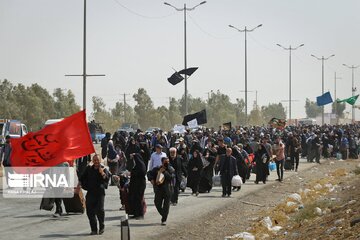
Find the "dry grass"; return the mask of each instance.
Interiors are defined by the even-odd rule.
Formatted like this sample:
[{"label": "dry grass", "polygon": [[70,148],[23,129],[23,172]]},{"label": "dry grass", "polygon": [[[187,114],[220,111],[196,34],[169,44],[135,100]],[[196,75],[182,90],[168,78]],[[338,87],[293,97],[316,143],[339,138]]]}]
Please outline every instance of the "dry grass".
[{"label": "dry grass", "polygon": [[356,174],[354,175],[359,175],[360,173],[360,168],[358,166],[353,172]]},{"label": "dry grass", "polygon": [[320,200],[306,205],[306,207],[297,213],[294,218],[295,222],[300,223],[305,220],[309,220],[314,218],[318,216],[315,212],[315,208],[318,207],[323,210],[328,208],[332,208],[333,207],[333,203],[331,201],[327,200]]},{"label": "dry grass", "polygon": [[[317,200],[325,195],[329,193],[329,188],[324,185],[330,183],[334,185],[339,183],[340,177],[348,175],[346,169],[338,169],[329,173],[329,174],[323,178],[315,180],[307,184],[306,188],[311,189],[306,195],[304,191],[299,193],[302,198],[302,202],[304,206],[304,209],[298,210],[298,205],[291,206],[287,206],[287,201],[294,201],[287,198],[281,203],[276,206],[272,209],[268,211],[263,212],[262,216],[268,216],[272,219],[273,226],[288,226],[290,218],[289,215],[296,213],[295,218],[295,222],[298,224],[305,220],[315,219],[317,216],[314,210],[317,206],[323,210],[329,208],[333,206],[331,201],[327,200]],[[261,221],[257,221],[252,227],[251,232],[257,239],[262,239],[265,233],[271,237],[275,236],[276,234],[265,227]],[[317,184],[321,184],[322,188],[320,189],[316,189],[314,188]],[[359,172],[360,174],[360,167]]]}]

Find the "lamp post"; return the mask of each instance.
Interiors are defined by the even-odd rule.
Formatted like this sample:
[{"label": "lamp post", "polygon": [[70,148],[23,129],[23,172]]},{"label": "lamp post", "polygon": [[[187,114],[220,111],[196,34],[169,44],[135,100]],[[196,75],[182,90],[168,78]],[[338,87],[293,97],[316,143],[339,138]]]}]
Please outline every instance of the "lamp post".
[{"label": "lamp post", "polygon": [[247,123],[248,116],[247,111],[248,107],[247,100],[247,92],[248,94],[247,87],[247,32],[251,32],[258,28],[262,26],[262,24],[259,25],[251,29],[247,29],[246,25],[244,29],[240,29],[236,27],[232,26],[234,25],[229,25],[230,28],[234,28],[236,30],[240,32],[244,32],[245,34],[245,126]]},{"label": "lamp post", "polygon": [[[352,70],[352,97],[354,97],[356,90],[356,88],[354,86],[354,69],[358,68],[359,66],[360,65],[356,66],[353,66],[355,65],[350,66],[346,64],[344,64],[342,65]],[[355,105],[352,105],[352,123],[356,122],[355,121]]]},{"label": "lamp post", "polygon": [[[324,93],[324,61],[330,59],[330,58],[335,56],[334,54],[326,58],[323,55],[321,58],[314,56],[316,55],[310,55],[313,57],[317,59],[317,60],[321,60],[322,62],[322,96]],[[322,106],[322,125],[324,125],[324,106]]]},{"label": "lamp post", "polygon": [[290,45],[289,48],[287,48],[279,44],[276,45],[284,49],[289,51],[289,122],[291,121],[292,117],[291,113],[292,107],[291,109],[292,97],[292,93],[291,76],[292,78],[291,69],[291,54],[292,50],[296,50],[301,47],[305,45],[303,44],[302,44],[294,48]]},{"label": "lamp post", "polygon": [[87,74],[86,71],[86,29],[86,6],[86,0],[84,0],[84,8],[83,19],[84,17],[83,24],[83,74],[71,74],[65,75],[66,77],[73,76],[82,76],[83,78],[83,110],[87,109],[86,108],[86,83],[87,77],[100,76],[106,76],[103,74]]},{"label": "lamp post", "polygon": [[[200,3],[191,8],[187,8],[185,3],[183,8],[178,8],[170,4],[171,3],[164,2],[164,4],[173,8],[178,11],[183,11],[184,13],[184,69],[187,69],[187,37],[186,18],[186,13],[187,11],[191,11],[198,7],[199,6],[206,3],[206,1],[204,1]],[[186,73],[184,78],[185,86],[185,109],[185,114],[187,115],[188,113],[187,93],[187,76]]]}]

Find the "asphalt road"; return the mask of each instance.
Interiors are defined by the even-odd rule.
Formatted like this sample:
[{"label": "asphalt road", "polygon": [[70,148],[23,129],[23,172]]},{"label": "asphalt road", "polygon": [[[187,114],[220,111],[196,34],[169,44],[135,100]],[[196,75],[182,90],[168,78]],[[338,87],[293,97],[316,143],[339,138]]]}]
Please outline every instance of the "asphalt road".
[{"label": "asphalt road", "polygon": [[[64,215],[58,219],[52,216],[53,212],[44,211],[39,209],[41,199],[7,199],[2,197],[2,189],[0,189],[0,239],[13,239],[11,240],[23,239],[97,239],[97,236],[89,236],[90,228],[86,214],[78,215]],[[153,202],[154,195],[152,191],[152,186],[148,183],[145,193],[145,197],[147,205],[147,212],[144,220],[130,220],[130,227],[131,239],[152,239],[168,230],[175,229],[182,223],[194,220],[196,218],[201,216],[209,211],[215,210],[242,196],[250,194],[270,184],[280,184],[274,180],[277,178],[276,171],[270,173],[268,184],[254,184],[255,175],[252,174],[250,181],[243,185],[241,191],[233,193],[231,198],[221,198],[221,187],[214,187],[211,193],[200,194],[198,197],[191,196],[191,190],[188,189],[179,196],[179,202],[177,206],[171,206],[166,228],[160,225],[161,218],[156,209]],[[101,239],[120,239],[121,234],[120,225],[120,220],[125,215],[124,211],[119,211],[120,204],[118,188],[114,186],[110,186],[106,193],[105,204],[105,232]],[[302,159],[298,171],[305,171],[315,165],[307,162],[306,164],[306,159]],[[297,173],[285,171],[284,178],[294,177]]]}]

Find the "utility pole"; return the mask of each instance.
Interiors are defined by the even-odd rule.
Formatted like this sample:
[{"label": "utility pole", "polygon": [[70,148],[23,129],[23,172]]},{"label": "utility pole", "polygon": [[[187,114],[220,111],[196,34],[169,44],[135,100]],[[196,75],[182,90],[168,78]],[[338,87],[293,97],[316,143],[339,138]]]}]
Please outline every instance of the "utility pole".
[{"label": "utility pole", "polygon": [[90,75],[86,73],[86,0],[84,0],[84,12],[83,31],[83,74],[77,74],[65,75],[66,77],[75,76],[82,76],[83,78],[83,110],[87,109],[86,108],[86,83],[87,77],[98,76],[106,76],[103,74],[92,74]]},{"label": "utility pole", "polygon": [[[177,11],[183,11],[184,13],[184,69],[187,69],[187,20],[186,22],[187,11],[191,11],[196,9],[195,8],[206,3],[206,1],[202,1],[202,2],[198,4],[193,7],[189,8],[188,8],[185,3],[183,8],[178,8],[170,4],[171,3],[164,2],[164,4],[173,8]],[[187,84],[187,77],[186,73],[184,78],[185,86],[185,95],[184,93],[185,101],[185,115],[189,114],[188,113],[188,104],[187,97],[188,93]]]},{"label": "utility pole", "polygon": [[291,54],[293,50],[296,50],[301,47],[305,45],[303,44],[302,44],[294,48],[290,45],[289,48],[283,47],[282,45],[278,44],[276,45],[284,49],[289,51],[289,102],[289,115],[288,113],[289,118],[289,122],[291,121],[292,117],[292,110],[291,106],[292,100],[292,76],[291,67],[292,61],[291,63],[292,57],[291,59],[292,55]]},{"label": "utility pole", "polygon": [[[352,70],[352,97],[354,97],[356,91],[356,87],[354,87],[354,70],[360,66],[360,65],[356,66],[352,65],[353,66],[346,65],[348,64],[343,64],[343,66],[345,66],[350,69]],[[355,123],[355,105],[356,104],[352,105],[352,123]]]},{"label": "utility pole", "polygon": [[232,25],[228,25],[229,27],[234,29],[238,31],[239,32],[244,32],[245,34],[245,125],[247,125],[248,115],[248,109],[247,92],[248,94],[247,87],[247,34],[248,32],[252,32],[256,29],[262,26],[262,24],[259,24],[259,25],[251,29],[247,29],[247,27],[246,25],[244,29],[240,29],[236,27],[235,27]]},{"label": "utility pole", "polygon": [[[322,96],[324,93],[324,61],[330,59],[330,58],[335,56],[334,54],[326,58],[323,55],[321,58],[314,56],[316,55],[310,55],[313,57],[322,62]],[[324,125],[324,106],[322,106],[322,125]]]}]

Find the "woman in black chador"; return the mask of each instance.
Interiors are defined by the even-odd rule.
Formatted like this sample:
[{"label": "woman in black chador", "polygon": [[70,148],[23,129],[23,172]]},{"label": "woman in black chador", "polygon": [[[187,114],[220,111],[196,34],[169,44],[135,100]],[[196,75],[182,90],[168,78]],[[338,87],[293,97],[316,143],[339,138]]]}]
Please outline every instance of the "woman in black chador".
[{"label": "woman in black chador", "polygon": [[209,192],[212,188],[213,183],[212,179],[214,174],[214,167],[216,156],[216,150],[214,146],[214,144],[209,141],[207,146],[205,148],[203,155],[205,159],[203,162],[204,167],[202,172],[201,175],[199,186],[199,192],[202,193]]},{"label": "woman in black chador", "polygon": [[188,171],[187,186],[191,188],[192,190],[192,194],[196,194],[196,197],[199,193],[199,186],[201,174],[203,167],[203,163],[200,154],[198,150],[195,150],[191,158],[190,159],[188,166]]},{"label": "woman in black chador", "polygon": [[134,166],[131,171],[131,175],[129,187],[129,201],[130,215],[137,219],[142,219],[145,213],[144,190],[145,192],[146,184],[145,176],[146,174],[146,168],[143,160],[140,154],[134,153],[130,155],[130,161],[134,161]]},{"label": "woman in black chador", "polygon": [[268,164],[270,157],[267,151],[263,145],[264,144],[259,144],[258,150],[255,153],[255,157],[254,161],[256,162],[256,178],[255,183],[257,184],[261,181],[265,184],[266,182],[268,166]]}]

